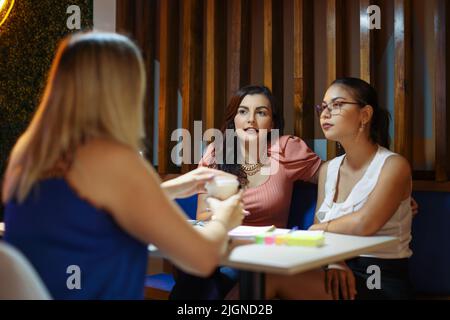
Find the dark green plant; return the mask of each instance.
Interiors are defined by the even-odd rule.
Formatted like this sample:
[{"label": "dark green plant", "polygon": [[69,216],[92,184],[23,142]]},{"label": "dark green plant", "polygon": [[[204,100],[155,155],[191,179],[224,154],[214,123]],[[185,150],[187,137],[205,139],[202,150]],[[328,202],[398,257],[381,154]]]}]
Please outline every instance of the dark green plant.
[{"label": "dark green plant", "polygon": [[[29,123],[39,102],[50,66],[57,46],[62,37],[77,30],[68,30],[67,21],[70,15],[66,13],[69,5],[78,5],[81,10],[81,25],[82,29],[92,28],[93,22],[93,0],[16,0],[14,7],[5,23],[0,28],[0,173],[2,180],[6,165],[8,156],[17,139]],[[3,206],[0,213],[0,222],[3,217]]]}]

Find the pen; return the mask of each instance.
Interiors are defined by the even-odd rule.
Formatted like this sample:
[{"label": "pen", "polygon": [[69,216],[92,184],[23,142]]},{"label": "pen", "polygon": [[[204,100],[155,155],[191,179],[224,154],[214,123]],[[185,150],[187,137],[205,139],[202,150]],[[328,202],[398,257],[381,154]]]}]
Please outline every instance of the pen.
[{"label": "pen", "polygon": [[298,226],[293,226],[295,227],[292,227],[290,231],[287,233],[292,233],[297,230],[298,230]]},{"label": "pen", "polygon": [[196,220],[195,224],[194,222],[194,226],[199,226],[204,227],[205,226],[203,221],[199,220]]}]

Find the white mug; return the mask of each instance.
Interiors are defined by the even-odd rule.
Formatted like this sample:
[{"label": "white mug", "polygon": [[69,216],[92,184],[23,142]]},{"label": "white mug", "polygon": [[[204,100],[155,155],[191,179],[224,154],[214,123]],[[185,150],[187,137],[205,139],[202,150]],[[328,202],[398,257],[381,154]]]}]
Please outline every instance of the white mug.
[{"label": "white mug", "polygon": [[206,183],[205,187],[207,191],[209,196],[211,196],[220,200],[225,200],[238,192],[239,183],[236,179],[220,177],[216,177],[210,182]]}]

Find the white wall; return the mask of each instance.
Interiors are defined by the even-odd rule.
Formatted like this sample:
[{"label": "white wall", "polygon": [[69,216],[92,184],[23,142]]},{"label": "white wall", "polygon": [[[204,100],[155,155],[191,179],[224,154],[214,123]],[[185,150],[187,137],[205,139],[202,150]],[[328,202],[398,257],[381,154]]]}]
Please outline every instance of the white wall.
[{"label": "white wall", "polygon": [[114,32],[116,31],[116,0],[94,0],[93,2],[94,30]]}]

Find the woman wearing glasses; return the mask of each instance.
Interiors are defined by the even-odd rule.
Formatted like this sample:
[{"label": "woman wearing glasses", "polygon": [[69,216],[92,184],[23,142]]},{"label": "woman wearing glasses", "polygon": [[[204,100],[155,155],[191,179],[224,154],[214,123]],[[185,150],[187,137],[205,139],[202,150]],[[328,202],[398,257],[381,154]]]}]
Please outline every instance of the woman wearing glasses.
[{"label": "woman wearing glasses", "polygon": [[[399,241],[397,245],[331,266],[325,271],[315,271],[294,277],[267,277],[268,293],[284,298],[312,298],[305,286],[314,284],[311,275],[321,280],[315,284],[315,288],[324,288],[322,297],[337,299],[405,299],[410,298],[410,287],[408,275],[408,259],[412,254],[409,245],[411,238],[411,169],[406,159],[388,150],[389,142],[389,112],[379,107],[376,90],[363,80],[354,78],[343,78],[334,81],[326,92],[323,103],[316,107],[326,139],[338,142],[345,149],[345,154],[330,161],[321,166],[319,174],[318,196],[315,223],[310,229],[359,236],[385,235],[398,237]],[[375,268],[380,271],[379,285],[369,278]],[[315,298],[320,298],[321,292],[316,292]],[[376,287],[371,290],[367,287],[371,284]]]},{"label": "woman wearing glasses", "polygon": [[[389,116],[387,112],[379,108],[375,90],[362,80],[348,78],[335,81],[326,94],[324,103],[317,107],[326,137],[332,140],[340,142],[350,156],[351,162],[342,167],[347,171],[340,175],[340,196],[349,190],[365,171],[369,155],[373,155],[379,150],[386,156],[390,152],[383,148],[388,146],[388,130]],[[275,175],[262,180],[260,174],[254,176],[239,165],[216,165],[212,143],[209,147],[199,165],[221,169],[236,174],[248,186],[243,196],[245,208],[251,213],[242,222],[248,225],[263,225],[274,224],[279,227],[286,227],[293,181],[299,179],[314,181],[319,167],[320,174],[318,208],[327,211],[323,206],[325,180],[327,176],[328,163],[320,165],[320,159],[311,152],[299,138],[288,136],[281,136],[280,166],[281,170]],[[326,273],[322,270],[315,270],[293,277],[285,277],[267,274],[266,298],[307,299],[324,299],[337,298],[340,289],[343,293],[340,298],[353,298],[355,293],[353,273],[342,264],[343,271],[330,268]],[[247,131],[239,133],[243,139],[253,139],[258,136],[252,129],[282,129],[281,117],[270,93],[266,87],[243,87],[230,102],[223,130],[229,128]],[[232,284],[229,280],[230,270],[225,268],[223,274],[216,272],[214,280],[197,278],[183,274],[179,277],[172,298],[196,299],[221,298]],[[349,230],[334,231],[334,223],[339,223],[319,216],[322,220],[316,220],[311,228],[351,234],[365,234]],[[392,213],[390,207],[382,209],[383,217],[376,216],[379,205],[374,209],[370,207],[371,216],[375,213],[375,221],[364,222],[375,228],[386,219],[384,215]],[[199,195],[198,218],[207,218],[212,214],[207,211],[203,201],[205,196]],[[392,224],[385,224],[387,233],[384,228],[378,231],[362,230],[373,234],[391,234]],[[405,226],[399,225],[396,231],[409,235],[409,222],[405,220]],[[407,161],[396,155],[394,161],[399,161],[404,170],[408,170]],[[371,171],[367,173],[373,184],[378,173]],[[405,200],[402,204],[402,210],[411,210],[410,204]],[[227,296],[235,299],[238,290],[234,290]],[[406,262],[392,260],[394,264],[404,266]],[[397,257],[408,256],[408,252],[400,252]],[[374,193],[376,200],[371,200],[368,204],[378,200],[378,194]],[[336,281],[345,277],[345,281],[341,283]],[[364,298],[361,288],[359,298]],[[388,183],[381,177],[380,183]],[[366,263],[370,260],[357,259]],[[395,190],[401,190],[397,183]],[[403,190],[410,190],[408,184]],[[366,190],[366,199],[370,190]],[[355,156],[358,163],[353,163]],[[412,209],[417,208],[414,202]],[[388,282],[388,274],[384,279]],[[393,220],[399,217],[395,214]],[[354,194],[361,192],[357,189]],[[407,202],[409,208],[404,207]],[[363,205],[364,201],[358,204]]]}]

